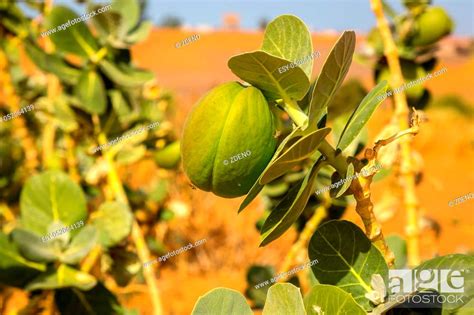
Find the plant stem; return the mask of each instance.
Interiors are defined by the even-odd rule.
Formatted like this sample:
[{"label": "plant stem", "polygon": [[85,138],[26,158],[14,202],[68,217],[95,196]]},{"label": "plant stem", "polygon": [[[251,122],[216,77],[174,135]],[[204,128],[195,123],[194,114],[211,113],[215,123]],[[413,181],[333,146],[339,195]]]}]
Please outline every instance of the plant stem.
[{"label": "plant stem", "polygon": [[301,110],[297,103],[292,100],[284,100],[281,104],[281,105],[285,111],[296,125],[302,127],[303,130],[307,127],[309,120],[308,116]]},{"label": "plant stem", "polygon": [[[362,219],[365,229],[366,235],[382,253],[386,261],[389,266],[393,265],[394,260],[394,256],[387,245],[383,235],[380,223],[377,221],[373,211],[373,205],[371,201],[370,186],[372,179],[371,175],[369,178],[360,177],[353,179],[350,188],[353,195],[356,200],[356,211]],[[341,177],[345,177],[348,165],[347,159],[343,154],[339,152],[330,145],[327,140],[323,140],[323,142],[319,145],[318,150],[326,159],[330,165],[334,167]],[[293,121],[297,124],[299,122]]]},{"label": "plant stem", "polygon": [[[408,265],[413,267],[420,263],[419,250],[419,241],[420,233],[418,224],[419,222],[419,206],[415,190],[415,175],[411,161],[411,149],[412,137],[402,137],[399,142],[400,144],[400,175],[404,188],[404,200],[407,216],[407,226],[406,230],[407,238],[407,247]],[[383,13],[382,4],[380,0],[370,0],[371,6],[377,21],[377,25],[379,29],[383,42],[384,48],[384,53],[387,59],[390,71],[392,86],[402,86],[404,83],[398,53],[389,28],[388,22]],[[402,89],[400,92],[394,93],[394,100],[395,108],[394,119],[398,121],[399,129],[402,130],[408,129],[408,107],[405,94]]]},{"label": "plant stem", "polygon": [[[116,170],[113,158],[107,149],[103,149],[102,153],[108,165],[108,182],[112,189],[117,200],[125,204],[129,205],[129,202],[119,176]],[[148,287],[153,307],[153,315],[162,315],[162,307],[159,294],[159,291],[153,271],[153,268],[143,268],[143,274]],[[139,225],[134,218],[132,225],[131,235],[141,262],[147,262],[151,260],[149,251],[146,245],[146,243]],[[107,143],[107,139],[104,133],[100,132],[98,139],[100,145]],[[98,117],[96,116],[93,120],[98,130],[100,130],[98,123]]]},{"label": "plant stem", "polygon": [[70,177],[77,183],[79,183],[81,179],[77,168],[77,163],[78,165],[77,159],[76,159],[74,150],[75,148],[75,143],[73,139],[70,134],[71,133],[65,132],[64,137],[64,143],[66,151],[66,161]]}]

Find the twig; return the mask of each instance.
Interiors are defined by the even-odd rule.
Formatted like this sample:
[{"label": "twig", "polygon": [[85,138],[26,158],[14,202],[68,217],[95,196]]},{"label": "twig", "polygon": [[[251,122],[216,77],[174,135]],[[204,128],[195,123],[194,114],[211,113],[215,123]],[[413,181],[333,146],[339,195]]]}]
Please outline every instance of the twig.
[{"label": "twig", "polygon": [[[419,252],[419,240],[420,232],[418,227],[419,215],[419,206],[415,190],[415,176],[411,161],[411,137],[402,137],[400,140],[401,155],[400,176],[404,185],[404,202],[408,219],[406,232],[407,238],[408,266],[414,266],[418,265],[420,261]],[[377,21],[377,25],[379,29],[384,45],[384,53],[387,59],[391,75],[391,80],[392,86],[402,86],[404,83],[398,53],[389,28],[387,19],[385,18],[380,0],[370,0],[371,6]],[[395,113],[394,118],[398,121],[399,129],[402,130],[408,129],[408,107],[404,90],[394,94]]]},{"label": "twig", "polygon": [[[121,181],[114,164],[113,158],[107,149],[101,151],[108,166],[108,182],[117,200],[125,204],[130,205]],[[153,268],[143,268],[143,274],[147,285],[149,289],[150,297],[152,302],[154,315],[162,315],[162,307],[159,294],[159,291],[153,271]],[[131,235],[141,262],[145,262],[150,261],[150,254],[148,249],[140,227],[136,220],[133,219]],[[103,145],[107,143],[107,139],[104,133],[101,132],[98,118],[95,114],[93,118],[95,129],[100,132],[98,137],[99,144]]]}]

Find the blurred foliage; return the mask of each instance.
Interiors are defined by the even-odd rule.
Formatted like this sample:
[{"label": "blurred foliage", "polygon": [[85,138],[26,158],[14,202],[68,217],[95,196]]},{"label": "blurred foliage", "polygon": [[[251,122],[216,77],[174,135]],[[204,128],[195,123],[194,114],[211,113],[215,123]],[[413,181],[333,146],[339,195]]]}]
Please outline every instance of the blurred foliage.
[{"label": "blurred foliage", "polygon": [[[151,227],[160,221],[172,220],[171,216],[157,215],[170,200],[169,187],[179,163],[179,144],[169,117],[173,110],[173,96],[156,84],[153,72],[135,67],[129,48],[148,37],[153,23],[143,20],[144,1],[134,0],[113,0],[109,9],[87,20],[69,26],[70,21],[80,16],[71,9],[58,4],[49,11],[44,2],[27,1],[26,5],[44,17],[40,24],[23,14],[14,1],[0,1],[0,91],[0,115],[4,116],[30,104],[34,104],[34,111],[0,123],[0,207],[2,215],[0,219],[0,283],[31,291],[28,309],[37,309],[35,295],[54,290],[56,308],[63,314],[133,314],[118,304],[116,296],[102,283],[104,279],[113,279],[117,285],[124,286],[141,273],[142,267],[137,255],[130,250],[129,238],[134,218],[134,209],[142,209],[150,219],[144,223]],[[158,171],[148,172],[147,179],[153,184],[137,183],[127,179],[123,184],[130,205],[118,201],[111,195],[113,183],[120,183],[120,178],[111,178],[111,174],[132,172],[143,160],[154,161]],[[36,68],[32,73],[24,71],[20,56],[22,51]],[[85,1],[87,12],[97,10],[104,6]],[[43,236],[61,229],[65,230],[44,243]],[[98,151],[99,146],[115,139],[120,140]],[[118,139],[133,130],[139,130],[134,136]],[[154,229],[148,228],[147,238],[155,238]],[[100,265],[101,272],[90,271],[94,265]],[[45,36],[47,30],[55,30]]]},{"label": "blurred foliage", "polygon": [[[454,23],[447,13],[445,9],[439,6],[431,6],[431,1],[427,0],[404,0],[405,11],[399,14],[389,6],[387,2],[384,2],[384,11],[391,20],[390,28],[399,53],[403,76],[406,83],[425,77],[430,72],[434,69],[437,64],[437,59],[435,55],[436,47],[441,39],[453,32],[454,28]],[[375,27],[370,30],[367,39],[369,48],[367,57],[374,56],[377,60],[374,67],[374,77],[376,82],[390,79],[387,62],[383,53],[383,43],[378,29]],[[420,83],[406,90],[408,105],[420,109],[425,108],[431,99],[429,91]],[[391,87],[392,90],[399,87]]]}]

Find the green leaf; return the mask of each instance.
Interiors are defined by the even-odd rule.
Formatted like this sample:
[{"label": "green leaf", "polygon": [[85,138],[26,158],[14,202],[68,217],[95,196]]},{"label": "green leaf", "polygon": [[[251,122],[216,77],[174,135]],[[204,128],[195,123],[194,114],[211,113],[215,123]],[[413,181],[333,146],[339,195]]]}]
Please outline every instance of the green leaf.
[{"label": "green leaf", "polygon": [[262,229],[262,240],[260,246],[264,246],[277,238],[285,232],[296,221],[303,211],[311,195],[315,192],[317,174],[323,163],[321,159],[314,163],[311,169],[300,183],[294,186],[271,213],[266,220]]},{"label": "green leaf", "polygon": [[154,24],[150,21],[144,21],[135,29],[130,32],[124,39],[126,43],[131,44],[135,44],[144,40],[148,37],[152,29],[153,25]]},{"label": "green leaf", "polygon": [[306,315],[302,297],[299,288],[289,283],[277,283],[271,287],[268,291],[266,302],[263,311],[262,315],[285,315],[289,314],[296,315]]},{"label": "green leaf", "polygon": [[395,258],[394,268],[397,269],[402,269],[406,267],[407,263],[407,247],[406,242],[404,239],[397,235],[389,235],[386,239],[387,244],[390,249],[394,254]]},{"label": "green leaf", "polygon": [[304,97],[310,85],[308,78],[302,69],[298,67],[292,68],[280,74],[279,68],[291,63],[287,60],[276,57],[262,51],[253,51],[255,52],[246,53],[232,57],[228,62],[229,67],[233,73],[243,80],[262,90],[265,96],[271,99],[282,99],[286,100],[291,99],[299,100]]},{"label": "green leaf", "polygon": [[40,273],[46,271],[46,266],[43,264],[29,261],[22,256],[14,243],[9,241],[8,236],[0,232],[0,283],[15,286],[24,286],[29,281]]},{"label": "green leaf", "polygon": [[106,202],[101,205],[97,211],[91,217],[92,223],[97,229],[99,233],[99,242],[106,247],[111,247],[117,244],[130,234],[132,223],[132,218],[133,216],[128,206],[118,202]]},{"label": "green leaf", "polygon": [[154,74],[148,71],[141,70],[122,67],[117,66],[108,60],[102,59],[99,63],[100,68],[104,73],[107,77],[115,83],[124,87],[131,88],[138,87],[153,79],[154,79]]},{"label": "green leaf", "polygon": [[[347,181],[343,182],[342,186],[338,187],[333,190],[329,191],[332,198],[337,198],[343,195],[349,188],[352,182],[352,178],[354,174],[354,167],[352,163],[349,163],[348,168],[347,166],[347,171],[344,178]],[[342,180],[344,179],[339,179]]]},{"label": "green leaf", "polygon": [[86,256],[94,246],[97,240],[97,229],[92,226],[87,226],[82,228],[78,234],[73,238],[66,251],[63,252],[60,257],[60,261],[67,264],[76,264],[80,262],[82,258]]},{"label": "green leaf", "polygon": [[[97,44],[93,36],[84,22],[80,21],[72,25],[68,22],[80,17],[73,11],[65,6],[54,6],[50,14],[46,16],[45,23],[45,29],[50,30],[55,29],[56,31],[49,36],[59,51],[70,53],[86,58],[90,58],[95,55],[98,50]],[[69,23],[68,28],[66,23]]]},{"label": "green leaf", "polygon": [[[21,218],[22,226],[26,229],[39,235],[44,235],[48,233],[48,226],[53,222],[60,222],[66,226],[71,225],[81,220],[85,220],[87,215],[85,198],[80,186],[73,181],[65,174],[59,171],[47,171],[40,174],[30,177],[27,181],[22,190],[20,200]],[[70,233],[74,234],[75,230]]]},{"label": "green leaf", "polygon": [[113,0],[111,10],[120,14],[121,18],[119,29],[119,37],[127,33],[136,26],[139,21],[140,17],[140,8],[138,0]]},{"label": "green leaf", "polygon": [[119,90],[111,90],[108,92],[114,110],[121,124],[125,124],[130,118],[131,111],[129,105],[125,99],[121,91]]},{"label": "green leaf", "polygon": [[302,131],[298,126],[281,142],[274,154],[272,158],[265,169],[261,174],[248,193],[246,197],[240,206],[238,211],[239,213],[244,210],[259,193],[263,188],[264,186],[259,183],[264,173],[273,165],[274,161],[278,158],[280,154],[285,148],[288,142],[292,139],[296,137],[301,135]]},{"label": "green leaf", "polygon": [[129,165],[139,160],[143,157],[145,156],[147,150],[145,145],[139,145],[137,146],[126,146],[117,153],[116,160],[117,165]]},{"label": "green leaf", "polygon": [[87,112],[91,114],[100,114],[104,113],[106,108],[107,102],[106,93],[104,83],[100,75],[92,70],[84,71],[81,75],[78,83],[75,87],[75,93],[81,102],[81,108]]},{"label": "green leaf", "polygon": [[247,304],[245,298],[237,291],[225,288],[217,288],[210,291],[203,296],[200,296],[192,311],[192,315],[253,315],[253,312]]},{"label": "green leaf", "polygon": [[311,290],[304,299],[305,310],[308,315],[325,315],[336,314],[359,315],[363,315],[367,314],[362,307],[358,304],[351,295],[338,287],[328,285],[316,284]]},{"label": "green leaf", "polygon": [[349,119],[342,133],[336,148],[343,151],[347,147],[348,147],[361,131],[370,118],[373,113],[379,105],[383,102],[383,98],[379,97],[386,92],[388,85],[385,80],[376,85],[366,96],[355,110]]},{"label": "green leaf", "polygon": [[95,278],[88,274],[75,269],[63,264],[61,264],[56,270],[52,268],[47,271],[47,272],[40,275],[27,285],[25,289],[28,291],[43,289],[47,290],[71,287],[75,287],[84,290],[88,290],[95,286],[97,282]]},{"label": "green leaf", "polygon": [[[110,36],[111,37],[116,37],[122,18],[120,14],[111,10],[93,16],[91,20],[95,28],[103,39],[111,40]],[[93,4],[89,6],[88,11],[89,13],[97,10],[103,7],[102,5],[97,5]]]},{"label": "green leaf", "polygon": [[13,241],[17,244],[23,256],[30,260],[38,262],[51,262],[56,260],[59,256],[60,252],[51,243],[47,242],[43,242],[39,236],[33,233],[26,230],[18,228],[12,231],[12,237]]},{"label": "green leaf", "polygon": [[74,85],[78,82],[81,72],[81,71],[68,65],[63,59],[57,56],[52,54],[48,54],[35,45],[27,41],[24,41],[25,49],[26,53],[35,64],[39,68],[44,71],[53,73],[62,81],[70,85]]},{"label": "green leaf", "polygon": [[308,133],[302,137],[274,161],[262,174],[261,179],[259,179],[260,184],[264,185],[287,172],[296,165],[300,164],[302,160],[306,159],[312,156],[331,129],[329,128],[324,128]]},{"label": "green leaf", "polygon": [[313,265],[312,268],[314,275],[321,284],[328,284],[337,286],[351,294],[360,305],[369,311],[373,306],[364,295],[374,290],[370,286],[373,274],[380,274],[386,283],[388,278],[388,267],[382,255],[379,251],[370,241],[359,227],[352,223],[347,221],[338,221],[334,220],[323,224],[319,227],[311,238],[308,250],[310,260],[318,259],[318,264]]},{"label": "green leaf", "polygon": [[[304,22],[297,17],[292,15],[281,15],[269,23],[266,28],[262,45],[261,50],[273,55],[289,61],[295,62],[297,61],[301,62],[311,56],[313,47],[310,33]],[[307,61],[299,66],[306,74],[309,79],[311,76],[313,65],[313,59],[311,58]]]},{"label": "green leaf", "polygon": [[[444,296],[444,301],[455,301],[452,303],[443,303],[443,309],[450,310],[456,309],[469,302],[474,296],[474,275],[473,271],[474,267],[474,255],[454,254],[449,255],[438,257],[432,259],[424,262],[414,269],[419,272],[426,270],[437,272],[442,269],[456,271],[456,274],[452,276],[435,278],[433,285],[439,288],[445,287],[450,288],[460,287],[461,278],[463,278],[463,292],[457,293],[450,293],[443,289],[437,290],[441,296]],[[448,299],[449,294],[453,296]],[[459,275],[457,274],[459,270]],[[431,282],[429,286],[431,287]]]},{"label": "green leaf", "polygon": [[348,71],[351,64],[353,55],[355,48],[355,41],[356,39],[354,31],[345,31],[334,46],[324,64],[320,74],[316,82],[311,99],[309,110],[310,124],[317,124],[327,110],[327,108],[334,95],[342,83]]},{"label": "green leaf", "polygon": [[66,97],[62,94],[53,100],[53,108],[54,122],[63,130],[67,132],[72,132],[78,128],[78,123],[77,123],[74,111],[70,107]]}]

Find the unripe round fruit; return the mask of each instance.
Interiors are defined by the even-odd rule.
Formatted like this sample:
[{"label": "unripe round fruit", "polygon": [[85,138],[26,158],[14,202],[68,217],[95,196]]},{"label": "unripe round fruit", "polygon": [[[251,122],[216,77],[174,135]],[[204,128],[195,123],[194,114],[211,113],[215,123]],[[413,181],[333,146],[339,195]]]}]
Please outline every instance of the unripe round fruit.
[{"label": "unripe round fruit", "polygon": [[189,116],[185,125],[182,141],[182,157],[184,169],[193,184],[202,190],[211,191],[219,196],[231,198],[246,195],[272,157],[276,147],[274,118],[267,102],[261,91],[253,87],[245,87],[236,82],[229,82],[216,87],[203,97]]},{"label": "unripe round fruit", "polygon": [[[401,60],[401,66],[402,72],[405,82],[407,85],[411,82],[426,76],[426,72],[423,67],[411,61]],[[420,98],[423,95],[424,91],[423,83],[422,82],[418,84],[413,84],[410,88],[406,88],[404,91],[408,98],[416,100]],[[390,83],[390,75],[388,67],[384,67],[381,71],[377,78],[377,82],[382,82],[380,81],[386,80]],[[389,87],[392,91],[400,87]]]},{"label": "unripe round fruit", "polygon": [[154,157],[157,164],[161,167],[167,169],[171,169],[178,165],[178,163],[180,159],[180,145],[179,141],[175,141],[154,154]]},{"label": "unripe round fruit", "polygon": [[451,19],[443,8],[438,6],[428,7],[428,8],[416,18],[415,25],[416,33],[412,40],[412,44],[416,46],[424,46],[428,45],[433,44],[443,37],[451,32],[453,27],[453,23]]}]

